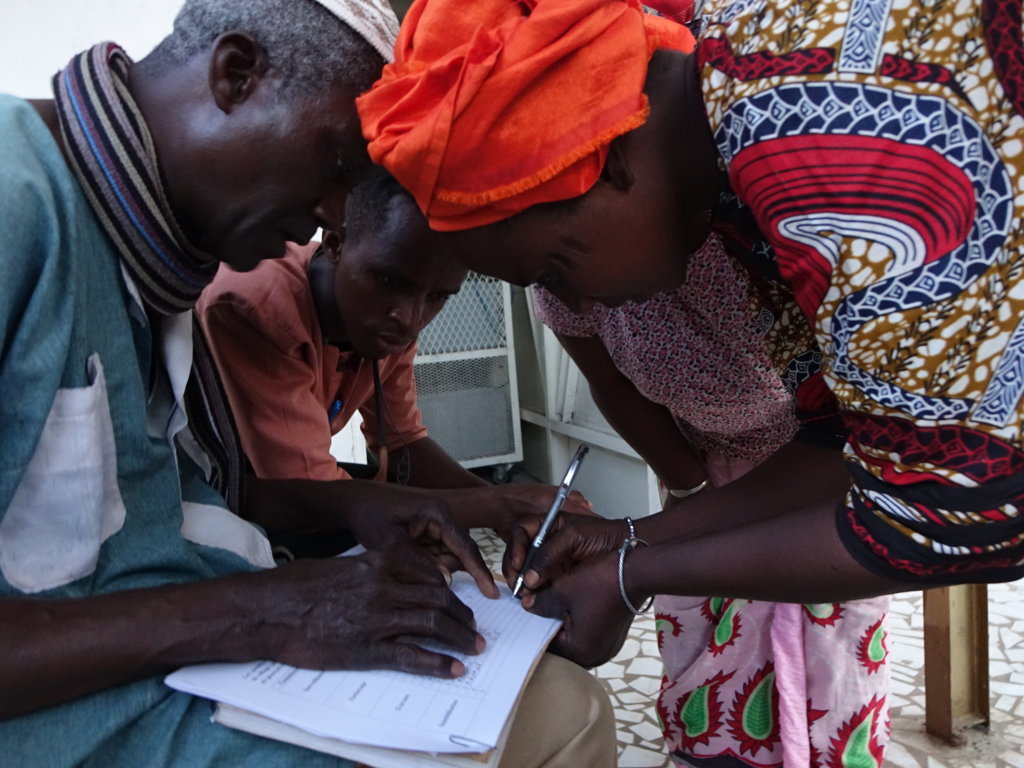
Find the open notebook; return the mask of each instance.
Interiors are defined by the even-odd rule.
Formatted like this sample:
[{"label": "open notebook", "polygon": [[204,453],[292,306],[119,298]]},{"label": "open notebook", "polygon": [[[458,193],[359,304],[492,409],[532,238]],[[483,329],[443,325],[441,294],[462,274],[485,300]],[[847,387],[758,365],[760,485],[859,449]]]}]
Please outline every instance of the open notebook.
[{"label": "open notebook", "polygon": [[474,612],[478,629],[488,642],[485,651],[477,656],[459,656],[468,671],[459,679],[447,680],[381,670],[359,671],[329,671],[305,670],[265,661],[236,664],[210,664],[187,667],[170,674],[165,681],[173,688],[220,702],[214,719],[232,727],[349,758],[382,768],[404,768],[434,765],[471,766],[496,765],[516,703],[537,661],[561,624],[526,612],[504,584],[498,584],[502,595],[495,601],[482,596],[468,574],[456,573],[451,588]]}]

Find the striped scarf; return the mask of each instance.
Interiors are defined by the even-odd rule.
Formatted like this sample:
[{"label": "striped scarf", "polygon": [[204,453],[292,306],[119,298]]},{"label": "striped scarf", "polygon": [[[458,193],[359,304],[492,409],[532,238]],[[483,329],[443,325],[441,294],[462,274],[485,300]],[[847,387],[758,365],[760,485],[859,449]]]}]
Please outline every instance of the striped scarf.
[{"label": "striped scarf", "polygon": [[[62,134],[70,165],[104,230],[116,248],[143,301],[153,313],[166,316],[192,310],[204,287],[214,278],[219,262],[191,247],[177,226],[160,179],[155,148],[143,116],[128,89],[127,78],[131,60],[119,46],[104,42],[74,57],[54,78],[53,85]],[[210,350],[193,311],[193,366],[184,399],[191,432],[211,461],[210,483],[223,495],[232,511],[240,510],[244,460],[235,424]]]}]

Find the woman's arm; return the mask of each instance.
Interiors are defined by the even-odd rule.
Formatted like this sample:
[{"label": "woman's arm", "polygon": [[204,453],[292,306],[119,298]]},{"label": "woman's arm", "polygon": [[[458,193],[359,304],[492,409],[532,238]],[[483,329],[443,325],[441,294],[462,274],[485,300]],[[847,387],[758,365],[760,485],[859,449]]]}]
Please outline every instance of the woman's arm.
[{"label": "woman's arm", "polygon": [[[636,535],[653,546],[642,550],[645,561],[654,551],[667,551],[653,545],[663,544],[683,548],[688,563],[667,564],[680,567],[679,583],[671,584],[672,572],[659,569],[650,578],[663,586],[666,594],[728,594],[739,597],[754,597],[750,590],[785,589],[782,585],[765,585],[755,569],[750,584],[739,583],[732,593],[718,585],[701,592],[691,578],[689,569],[697,552],[700,563],[705,559],[705,547],[716,545],[737,555],[744,546],[752,546],[760,537],[804,532],[800,525],[793,522],[817,510],[822,517],[814,522],[825,527],[837,541],[835,514],[851,482],[840,452],[794,440],[741,478],[719,488],[710,489],[685,501],[686,514],[663,514],[647,516],[634,522]],[[624,538],[625,529],[621,521],[565,518],[561,527],[548,540],[534,564],[537,576],[527,578],[527,586],[537,589],[566,570],[568,565],[617,548]],[[801,589],[822,589],[827,584],[819,573],[801,585]],[[788,549],[789,543],[773,549],[771,539],[762,539],[761,546],[773,556]],[[841,560],[848,560],[858,575],[863,570],[840,545]],[[758,562],[763,550],[743,554],[743,564]],[[743,570],[730,565],[728,573],[735,579]],[[772,529],[768,524],[775,518],[787,518]],[[684,543],[693,540],[696,550]],[[712,558],[714,569],[722,565]],[[727,543],[736,540],[735,549]],[[836,583],[838,589],[848,588]]]},{"label": "woman's arm", "polygon": [[[922,588],[920,583],[898,581],[875,575],[855,561],[840,542],[835,522],[836,499],[819,501],[744,527],[693,538],[675,539],[647,547],[639,546],[626,556],[623,565],[623,585],[632,604],[638,606],[651,594],[716,595],[783,602],[833,602]],[[634,616],[626,607],[619,591],[617,552],[590,559],[540,592],[527,594],[522,603],[533,612],[563,619],[565,625],[551,649],[587,667],[603,663],[619,650]],[[791,474],[792,480],[807,479],[799,471]],[[684,518],[688,515],[661,515],[653,517]]]},{"label": "woman's arm", "polygon": [[719,488],[710,489],[685,501],[686,515],[653,515],[636,522],[638,535],[652,542],[669,540],[681,537],[695,537],[728,531],[821,503],[831,504],[829,518],[833,518],[835,509],[850,485],[851,481],[840,451],[794,440],[742,477]]}]

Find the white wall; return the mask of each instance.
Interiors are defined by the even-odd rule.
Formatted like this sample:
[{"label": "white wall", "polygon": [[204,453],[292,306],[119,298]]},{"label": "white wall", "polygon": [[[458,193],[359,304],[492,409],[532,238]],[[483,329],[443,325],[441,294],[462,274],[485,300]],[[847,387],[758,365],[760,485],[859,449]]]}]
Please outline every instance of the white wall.
[{"label": "white wall", "polygon": [[99,42],[110,40],[119,43],[134,60],[143,57],[170,31],[174,16],[181,4],[175,0],[0,0],[0,92],[11,93],[26,98],[47,98],[51,95],[50,80],[57,71],[63,68],[71,56]]}]

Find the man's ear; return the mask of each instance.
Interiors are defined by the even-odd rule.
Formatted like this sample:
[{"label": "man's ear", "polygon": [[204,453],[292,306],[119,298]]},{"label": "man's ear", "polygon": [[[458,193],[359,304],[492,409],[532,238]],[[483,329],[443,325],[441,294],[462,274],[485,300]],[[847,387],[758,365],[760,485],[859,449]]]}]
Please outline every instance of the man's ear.
[{"label": "man's ear", "polygon": [[339,229],[323,231],[322,244],[325,255],[331,262],[336,264],[340,261],[341,251],[346,238],[346,232],[344,226]]},{"label": "man's ear", "polygon": [[628,134],[617,138],[610,143],[608,152],[604,167],[601,174],[601,179],[620,191],[627,191],[633,186],[635,179],[629,163],[627,147]]},{"label": "man's ear", "polygon": [[222,35],[214,42],[209,71],[209,83],[211,91],[219,108],[226,113],[230,113],[235,107],[248,99],[265,76],[269,68],[269,58],[264,48],[250,35],[244,32],[229,32]]}]

